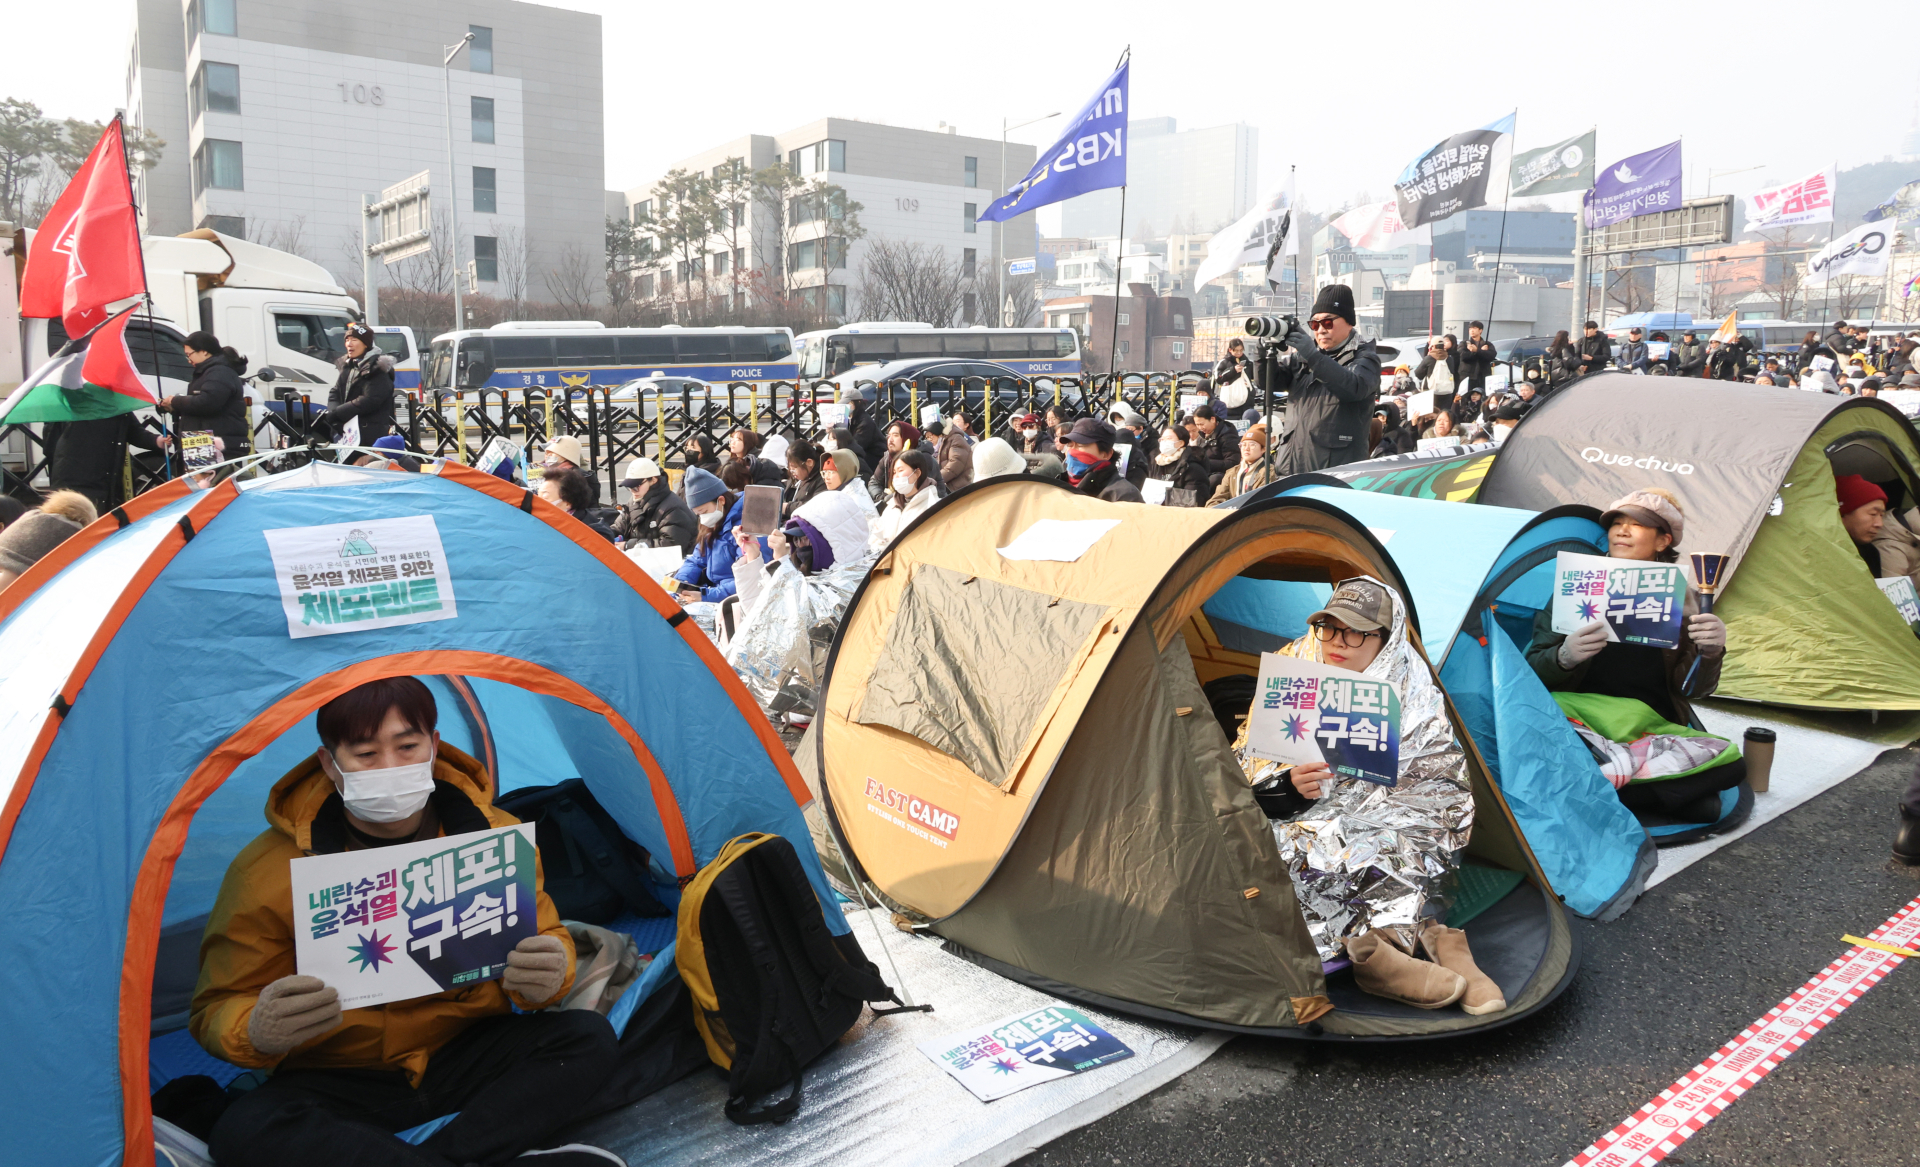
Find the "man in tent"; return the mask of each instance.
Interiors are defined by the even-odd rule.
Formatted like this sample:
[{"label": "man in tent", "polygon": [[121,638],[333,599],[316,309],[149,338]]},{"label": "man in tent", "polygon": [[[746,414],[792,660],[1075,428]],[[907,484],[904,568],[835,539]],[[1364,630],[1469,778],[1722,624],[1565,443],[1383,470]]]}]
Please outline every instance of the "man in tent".
[{"label": "man in tent", "polygon": [[[1249,755],[1244,725],[1234,749],[1270,816],[1280,813],[1273,830],[1320,958],[1328,962],[1344,952],[1353,962],[1355,985],[1370,994],[1427,1009],[1459,1004],[1471,1015],[1489,1014],[1507,1007],[1498,986],[1474,965],[1464,932],[1443,926],[1450,882],[1472,831],[1474,808],[1463,752],[1430,667],[1409,644],[1404,602],[1394,589],[1369,576],[1342,581],[1323,608],[1308,618],[1309,633],[1283,648],[1281,653],[1392,682],[1401,695],[1399,774],[1393,787],[1333,775],[1325,762],[1289,768]],[[1432,963],[1412,957],[1416,942],[1428,952]]]},{"label": "man in tent", "polygon": [[[607,1019],[590,1010],[539,1011],[561,1001],[575,974],[573,945],[536,873],[538,933],[519,942],[501,979],[376,1007],[341,1010],[337,989],[296,973],[290,861],[305,855],[363,850],[511,825],[518,820],[492,806],[490,778],[479,763],[438,740],[435,698],[417,678],[399,677],[368,682],[331,700],[318,711],[319,750],[274,784],[265,812],[271,826],[240,852],[228,869],[205,931],[189,1029],[207,1051],[226,1062],[272,1072],[263,1084],[237,1097],[214,1126],[209,1145],[220,1167],[354,1164],[358,1167],[495,1164],[550,1145],[549,1135],[576,1118],[617,1063],[618,1045]],[[598,1149],[568,1146],[532,1159],[543,1167],[605,1167],[619,1158]],[[393,1134],[455,1111],[458,1116],[415,1148]]]},{"label": "man in tent", "polygon": [[[1660,813],[1687,822],[1714,823],[1722,816],[1720,792],[1736,787],[1747,773],[1740,753],[1718,738],[1692,728],[1691,700],[1711,695],[1719,680],[1726,644],[1725,624],[1716,616],[1700,611],[1696,592],[1688,586],[1677,647],[1671,649],[1609,641],[1603,620],[1596,620],[1567,635],[1553,631],[1550,607],[1537,613],[1526,659],[1592,748],[1606,756],[1600,767],[1630,810]],[[1602,516],[1612,559],[1676,563],[1685,520],[1677,499],[1665,490],[1646,487],[1615,501]]]},{"label": "man in tent", "polygon": [[1888,507],[1887,495],[1882,488],[1858,474],[1849,474],[1835,480],[1842,524],[1871,574],[1877,579],[1889,574],[1883,570],[1882,555],[1877,543],[1885,524]]}]

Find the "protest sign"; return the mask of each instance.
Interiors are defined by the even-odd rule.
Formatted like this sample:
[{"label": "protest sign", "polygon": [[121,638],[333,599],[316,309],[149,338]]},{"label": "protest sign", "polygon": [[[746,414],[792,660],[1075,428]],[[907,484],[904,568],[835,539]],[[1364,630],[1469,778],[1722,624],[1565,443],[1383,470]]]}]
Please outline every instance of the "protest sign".
[{"label": "protest sign", "polygon": [[917,1048],[983,1101],[992,1101],[1046,1081],[1056,1080],[1132,1057],[1135,1052],[1080,1011],[1063,1005],[1017,1015],[987,1025],[919,1043]]},{"label": "protest sign", "polygon": [[1609,642],[1677,648],[1687,585],[1678,565],[1563,552],[1558,552],[1552,604],[1552,627],[1555,632],[1570,633],[1596,620],[1604,619]]},{"label": "protest sign", "polygon": [[1209,397],[1203,393],[1193,394],[1181,393],[1178,398],[1178,406],[1179,412],[1182,416],[1189,415],[1201,405],[1209,403]]},{"label": "protest sign", "polygon": [[1911,579],[1904,576],[1876,579],[1876,583],[1899,612],[1901,616],[1916,632],[1920,634],[1920,597]]},{"label": "protest sign", "polygon": [[1163,505],[1166,500],[1170,483],[1167,479],[1146,478],[1140,485],[1140,489],[1144,503],[1148,505]]},{"label": "protest sign", "polygon": [[296,639],[456,618],[453,584],[433,515],[418,515],[264,531],[291,636]]},{"label": "protest sign", "polygon": [[537,933],[536,853],[531,824],[519,825],[386,847],[296,858],[290,861],[297,970],[339,990],[341,1008],[359,1008],[415,998],[496,979],[504,973],[507,954],[522,940]]},{"label": "protest sign", "polygon": [[998,549],[1000,555],[1008,560],[1076,562],[1109,531],[1121,524],[1119,519],[1063,520],[1042,519],[1034,522],[1006,546]]},{"label": "protest sign", "polygon": [[207,431],[184,431],[179,434],[179,446],[183,464],[189,474],[203,471],[217,464],[222,458],[212,433]]},{"label": "protest sign", "polygon": [[1324,761],[1337,774],[1392,787],[1397,781],[1401,700],[1397,689],[1389,682],[1366,677],[1339,667],[1263,652],[1254,703],[1249,712],[1248,750],[1257,756],[1290,765]]},{"label": "protest sign", "polygon": [[845,403],[821,403],[816,407],[820,428],[829,433],[835,428],[849,425],[849,405]]},{"label": "protest sign", "polygon": [[1417,439],[1417,450],[1423,452],[1464,446],[1464,439],[1457,436],[1447,436],[1445,437],[1425,438]]}]

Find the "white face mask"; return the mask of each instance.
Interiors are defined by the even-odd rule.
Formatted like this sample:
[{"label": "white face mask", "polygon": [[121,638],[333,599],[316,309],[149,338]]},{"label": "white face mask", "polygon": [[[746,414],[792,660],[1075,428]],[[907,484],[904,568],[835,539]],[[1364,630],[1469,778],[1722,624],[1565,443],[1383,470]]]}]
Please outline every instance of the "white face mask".
[{"label": "white face mask", "polygon": [[698,517],[701,526],[705,528],[712,528],[718,526],[723,517],[718,511],[701,513]]},{"label": "white face mask", "polygon": [[910,477],[902,475],[895,475],[892,480],[892,485],[895,492],[901,495],[911,495],[914,491],[914,480]]},{"label": "white face mask", "polygon": [[434,756],[422,762],[394,767],[349,771],[342,770],[333,762],[328,767],[339,780],[338,784],[345,808],[353,816],[366,822],[387,823],[404,820],[424,807],[434,786]]},{"label": "white face mask", "polygon": [[830,437],[822,441],[821,448],[825,451],[829,453],[833,452],[838,449],[836,441]]},{"label": "white face mask", "polygon": [[1021,431],[1024,437],[1031,438],[1037,436],[1039,431],[1036,429],[1029,428]]},{"label": "white face mask", "polygon": [[1178,444],[1174,439],[1164,438],[1159,441],[1159,446],[1161,453],[1166,454],[1174,453],[1178,448]]}]

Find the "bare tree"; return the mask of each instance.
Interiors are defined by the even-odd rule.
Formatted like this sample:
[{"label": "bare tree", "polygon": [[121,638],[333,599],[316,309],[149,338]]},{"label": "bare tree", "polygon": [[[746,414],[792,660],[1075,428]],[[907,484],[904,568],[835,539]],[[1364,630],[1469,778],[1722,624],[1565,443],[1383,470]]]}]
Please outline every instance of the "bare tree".
[{"label": "bare tree", "polygon": [[1656,268],[1636,265],[1641,253],[1628,253],[1622,265],[1609,268],[1606,277],[1605,302],[1619,314],[1624,315],[1650,310],[1656,307]]},{"label": "bare tree", "polygon": [[1021,328],[1038,326],[1042,315],[1039,301],[1036,294],[1036,276],[1018,276],[1006,278],[1004,289],[1003,316],[1007,327]]},{"label": "bare tree", "polygon": [[963,305],[969,282],[943,247],[875,237],[865,249],[858,290],[861,318],[923,322],[937,328],[953,327]]},{"label": "bare tree", "polygon": [[567,319],[596,319],[600,316],[595,294],[597,284],[604,287],[604,263],[597,263],[579,245],[570,242],[562,247],[555,263],[543,276],[543,282],[551,300]]},{"label": "bare tree", "polygon": [[497,240],[498,273],[503,299],[509,312],[517,316],[527,295],[528,287],[528,255],[524,231],[517,225],[508,223],[503,225],[495,224],[494,233]]},{"label": "bare tree", "polygon": [[1770,232],[1756,232],[1770,254],[1765,257],[1765,277],[1759,288],[1777,307],[1776,318],[1792,320],[1804,289],[1804,264],[1783,253],[1792,251],[1800,245],[1795,228],[1789,227]]},{"label": "bare tree", "polygon": [[287,220],[255,220],[251,225],[252,241],[267,247],[312,260],[310,244],[306,236],[306,215],[297,215]]},{"label": "bare tree", "polygon": [[431,214],[430,247],[427,251],[392,264],[388,268],[396,285],[411,292],[451,296],[453,281],[457,274],[457,266],[448,246],[450,227],[447,216],[437,207]]}]

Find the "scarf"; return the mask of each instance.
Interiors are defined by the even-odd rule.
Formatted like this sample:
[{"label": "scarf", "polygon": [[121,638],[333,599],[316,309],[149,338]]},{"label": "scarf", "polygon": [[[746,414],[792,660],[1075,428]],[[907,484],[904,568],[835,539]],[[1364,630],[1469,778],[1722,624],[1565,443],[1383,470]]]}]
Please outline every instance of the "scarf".
[{"label": "scarf", "polygon": [[[1093,462],[1089,462],[1073,454],[1067,454],[1066,461],[1068,469],[1067,481],[1076,487],[1087,477],[1102,468],[1112,465],[1112,457]],[[1079,473],[1074,473],[1077,467]]]}]

